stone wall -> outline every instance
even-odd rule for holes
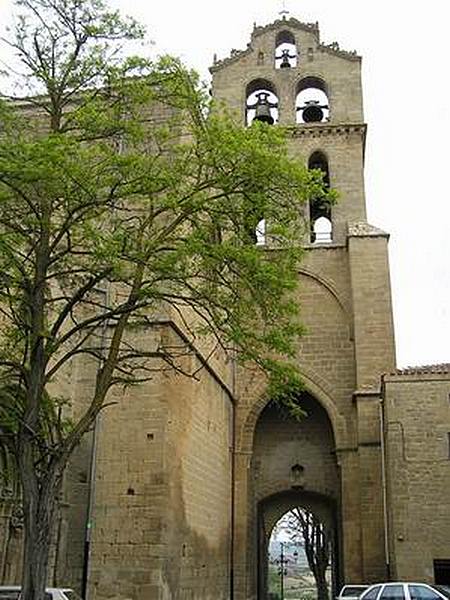
[[[165,450],[165,467],[170,483],[167,518],[167,550],[169,559],[164,570],[165,583],[170,590],[170,599],[201,598],[207,600],[218,600],[228,598],[231,548],[233,409],[229,391],[204,368],[198,375],[199,381],[172,376],[167,391],[170,420],[167,424]]]
[[[340,530],[341,565],[340,570],[341,581],[353,582],[376,581],[385,577],[379,410],[379,372],[394,367],[392,323],[390,304],[386,235],[381,232],[355,228],[355,241],[347,245],[309,246],[299,272],[299,287],[300,317],[307,331],[297,350],[296,358],[307,390],[326,412],[333,431],[333,447],[339,467],[339,490],[337,494]],[[255,372],[241,370],[238,379],[236,479],[239,492],[236,499],[236,560],[238,573],[238,588],[243,598],[252,597],[256,584],[257,503],[271,494],[288,490],[291,485],[287,473],[289,465],[284,463],[284,478],[277,469],[270,470],[270,466],[280,454],[283,443],[278,437],[276,422],[269,424],[264,444],[256,445],[260,431],[257,424],[267,402],[264,380]],[[256,465],[259,460],[262,484],[250,478],[249,464]],[[324,436],[316,431],[314,440],[325,452],[327,445]],[[314,471],[325,469],[326,461],[319,452]],[[314,490],[316,483],[313,478],[305,483],[305,490]]]
[[[111,395],[118,403],[104,412],[99,427],[90,581],[91,598],[178,599],[191,598],[218,599],[227,597],[230,561],[232,407],[229,393],[211,371],[202,368],[193,354],[183,358],[185,369],[199,369],[196,380],[162,370],[146,383]],[[176,335],[164,328],[159,334],[173,337],[173,343],[177,342]]]
[[[386,445],[386,468],[388,489],[389,543],[392,579],[413,580],[434,581],[433,560],[450,559],[450,411],[450,365],[443,365],[440,373],[438,368],[410,370],[386,376],[384,399],[384,426]]]

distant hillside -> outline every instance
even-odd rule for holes
[[[281,552],[281,544],[283,544],[284,557],[288,559],[290,565],[296,565],[301,568],[308,568],[308,565],[304,548],[304,546],[290,541],[271,540],[269,546],[269,557],[271,561],[279,560]],[[297,556],[293,556],[295,552],[297,552]]]

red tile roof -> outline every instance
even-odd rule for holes
[[[444,364],[425,365],[421,366],[407,367],[401,369],[397,369],[393,372],[389,374],[393,375],[412,375],[435,374],[450,374],[450,363],[442,363]]]

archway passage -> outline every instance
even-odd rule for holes
[[[284,514],[273,527],[270,535],[265,536],[261,541],[266,546],[266,565],[267,581],[262,584],[266,591],[265,596],[271,600],[330,600],[330,596],[335,587],[336,575],[337,539],[335,509],[326,498],[314,497],[303,497],[299,495],[298,499],[294,498],[299,504]],[[265,506],[269,515],[271,511],[270,506]]]
[[[258,600],[265,600],[306,600],[323,600],[335,597],[340,579],[340,537],[339,517],[336,502],[331,498],[310,492],[299,490],[289,490],[269,497],[258,504]],[[292,515],[303,515],[305,529],[298,523],[297,533],[294,531],[296,520]]]
[[[299,509],[311,511],[324,526],[332,546],[332,578],[331,593],[335,591],[340,580],[339,558],[340,554],[340,476],[336,459],[333,427],[326,411],[312,395],[304,392],[299,398],[299,403],[306,413],[300,421],[291,416],[288,411],[273,403],[269,403],[262,412],[256,425],[253,449],[252,471],[253,479],[253,496],[255,502],[255,545],[253,562],[259,600],[269,600],[268,590],[269,542],[276,523],[289,511]]]

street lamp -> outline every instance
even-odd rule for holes
[[[289,563],[289,559],[285,558],[284,553],[284,543],[280,541],[280,558],[276,561],[279,565],[278,573],[280,577],[280,600],[284,600],[284,577],[287,573],[287,569],[284,567]]]

